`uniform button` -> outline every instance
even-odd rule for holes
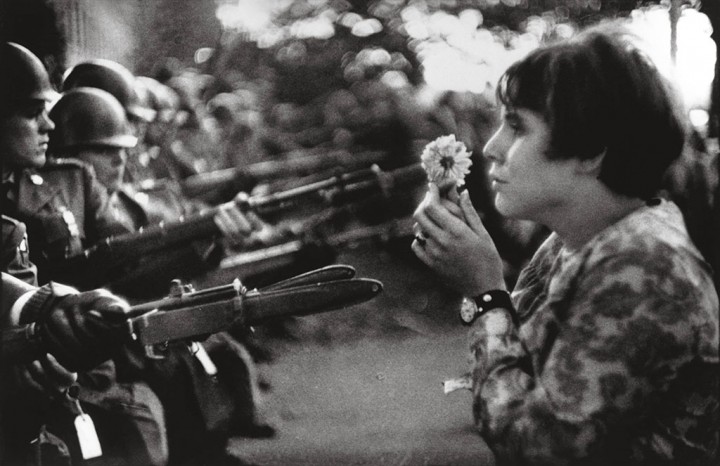
[[[34,174],[30,175],[30,180],[33,184],[38,186],[43,184],[44,182],[43,178],[39,175],[37,174]]]

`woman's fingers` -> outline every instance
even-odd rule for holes
[[[426,237],[432,237],[442,242],[448,239],[455,238],[467,233],[468,227],[465,223],[464,214],[457,205],[440,197],[437,187],[430,183],[428,193],[425,199],[419,208],[415,212],[414,217]]]
[[[470,228],[479,235],[484,235],[486,231],[479,215],[471,202],[468,191],[464,191],[460,196],[459,202],[463,217]]]

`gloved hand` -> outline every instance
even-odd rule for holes
[[[128,337],[125,328],[129,303],[102,288],[91,291],[63,296],[48,302],[41,310],[37,319],[38,332],[44,349],[55,357],[62,366],[71,371],[80,371],[89,369],[110,358],[124,343]]]
[[[77,373],[69,371],[64,367],[50,354],[44,354],[36,360],[22,366],[18,366],[19,387],[23,389],[30,389],[42,393],[51,398],[57,396],[66,390],[77,381]]]
[[[214,217],[214,221],[222,233],[224,237],[234,244],[243,244],[254,230],[260,229],[257,223],[257,217],[251,212],[243,212],[236,201],[231,201],[219,206],[218,210]]]

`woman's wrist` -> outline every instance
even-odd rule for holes
[[[477,295],[465,297],[461,305],[460,312],[461,321],[466,325],[470,325],[480,317],[492,311],[499,310],[508,315],[515,327],[519,326],[519,319],[510,294],[505,288],[499,288],[485,291]]]
[[[473,285],[469,290],[464,293],[465,296],[474,298],[488,292],[495,290],[501,290],[508,291],[504,279],[500,278],[500,279],[489,280],[485,279]]]

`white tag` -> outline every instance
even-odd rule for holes
[[[443,390],[446,395],[455,391],[465,389],[472,390],[472,379],[470,374],[466,374],[462,376],[457,378],[446,380],[443,383]]]
[[[192,342],[191,350],[200,363],[203,367],[205,371],[209,376],[213,376],[217,374],[218,370],[217,368],[204,348],[201,343],[196,342]]]
[[[96,432],[93,421],[89,415],[83,413],[77,416],[74,422],[75,428],[77,433],[83,459],[89,459],[102,456],[102,451],[99,439]]]

